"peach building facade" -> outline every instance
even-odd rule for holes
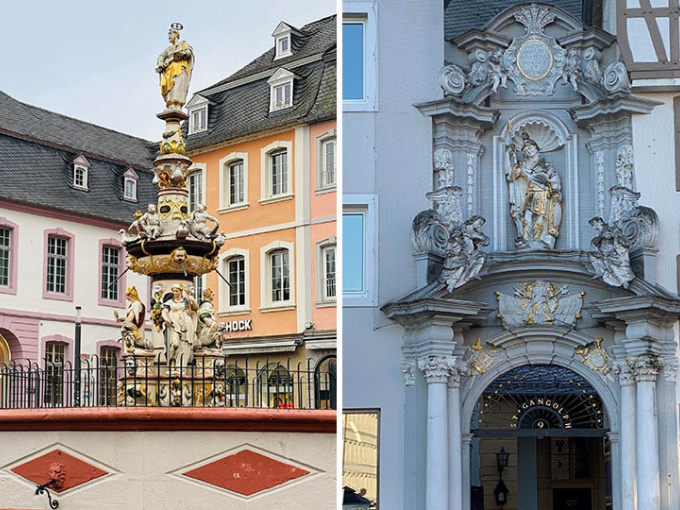
[[[190,179],[190,207],[203,202],[228,237],[220,253],[218,271],[195,283],[199,291],[211,288],[219,321],[223,324],[224,351],[233,360],[232,367],[261,368],[276,376],[275,387],[295,369],[334,373],[336,345],[336,216],[337,150],[335,80],[335,15],[312,23],[300,29],[282,23],[274,30],[274,48],[225,80],[195,94],[187,106],[191,118],[186,126],[188,154],[194,162]],[[323,381],[318,384],[329,395],[334,381]],[[330,406],[330,400],[321,398],[322,406]]]

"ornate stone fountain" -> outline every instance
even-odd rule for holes
[[[198,203],[190,213],[187,183],[188,171],[193,161],[186,155],[180,124],[189,117],[182,109],[186,100],[194,62],[193,49],[180,36],[181,24],[173,24],[168,33],[170,44],[159,57],[156,70],[160,74],[161,90],[167,108],[157,116],[165,122],[159,155],[154,162],[154,183],[159,187],[158,204],[149,204],[145,213],[137,212],[128,230],[121,230],[121,237],[127,249],[126,264],[130,270],[150,277],[152,294],[150,317],[133,286],[127,290],[126,297],[129,303],[125,317],[115,316],[122,325],[121,330],[124,347],[125,372],[118,384],[118,405],[200,406],[223,405],[225,396],[224,365],[220,336],[212,302],[213,293],[209,288],[200,296],[196,296],[193,285],[194,277],[213,271],[216,267],[218,253],[226,237],[218,233],[219,225],[216,219],[208,214],[204,205]],[[153,325],[149,337],[145,331],[144,321],[148,317]]]

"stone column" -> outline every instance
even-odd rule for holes
[[[469,509],[471,504],[470,497],[471,499],[471,463],[472,443],[473,435],[468,433],[463,435],[462,440],[462,509]]]
[[[462,372],[458,367],[453,369],[448,380],[448,415],[449,419],[448,426],[449,462],[449,510],[462,510],[462,451],[460,393],[460,387]]]
[[[620,413],[621,425],[621,451],[626,453],[621,458],[622,500],[622,510],[637,510],[637,492],[636,459],[637,455],[636,444],[636,391],[635,378],[632,368],[625,363],[620,363],[614,368],[618,375],[621,391]]]
[[[637,383],[637,451],[644,453],[637,456],[637,474],[638,510],[660,510],[660,476],[658,446],[658,431],[656,409],[656,381],[660,366],[657,356],[646,354],[638,356],[629,356],[626,360],[634,372]]]
[[[452,370],[455,366],[455,356],[438,356],[432,355],[418,359],[418,367],[423,371],[428,387],[427,416],[426,487],[426,510],[448,510],[449,501],[448,490],[449,479],[448,458],[447,389],[447,381]]]

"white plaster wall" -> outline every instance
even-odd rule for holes
[[[638,190],[642,195],[639,204],[651,207],[659,214],[661,231],[657,245],[659,252],[656,258],[657,283],[672,291],[677,293],[677,268],[676,257],[680,251],[680,194],[675,187],[675,168],[673,94],[663,93],[636,94],[656,101],[663,101],[663,105],[655,107],[650,115],[634,115],[633,120],[633,133],[636,181]]]
[[[110,229],[0,208],[0,215],[17,224],[18,230],[17,291],[16,295],[0,294],[0,308],[24,311],[31,313],[54,314],[75,317],[75,306],[81,306],[83,318],[114,320],[113,310],[123,311],[125,307],[117,308],[98,305],[100,267],[99,260],[99,243],[101,239],[118,238],[118,230]],[[74,235],[75,249],[73,291],[73,301],[43,299],[44,230],[60,228]],[[83,352],[94,354],[96,341],[118,339],[118,326],[101,326],[84,324],[82,332]],[[47,319],[40,322],[40,337],[58,334],[74,339],[74,323],[62,322]],[[148,304],[148,277],[127,271],[125,278],[127,287],[135,285],[142,301]],[[121,268],[125,269],[124,258],[121,262]]]
[[[106,476],[57,495],[61,508],[72,510],[210,510],[220,508],[257,510],[312,508],[327,510],[336,509],[336,434],[237,432],[3,432],[3,446],[0,450],[0,508],[47,508],[47,496],[35,496],[35,485],[10,472],[10,468],[43,449],[66,448],[67,453],[99,465],[114,476]],[[245,446],[260,453],[273,455],[275,459],[307,469],[312,474],[247,498],[185,477],[170,475],[177,470],[187,471],[195,464],[213,458],[221,458],[225,452]]]

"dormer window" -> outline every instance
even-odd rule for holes
[[[124,199],[130,201],[137,202],[137,185],[138,175],[133,168],[129,168],[124,175]]]
[[[280,67],[268,81],[270,85],[270,112],[284,109],[293,106],[294,79],[296,78],[294,73]]]
[[[73,180],[72,184],[73,188],[83,190],[88,190],[88,173],[90,165],[89,161],[85,157],[81,155],[76,158],[73,163]]]
[[[281,22],[272,34],[275,40],[275,55],[274,60],[284,58],[293,55],[292,46],[292,38],[294,34],[301,35],[297,29],[283,22]]]
[[[189,129],[188,134],[193,134],[205,131],[208,129],[208,110],[209,100],[204,97],[196,94],[187,105],[187,108],[190,116],[189,121]]]

